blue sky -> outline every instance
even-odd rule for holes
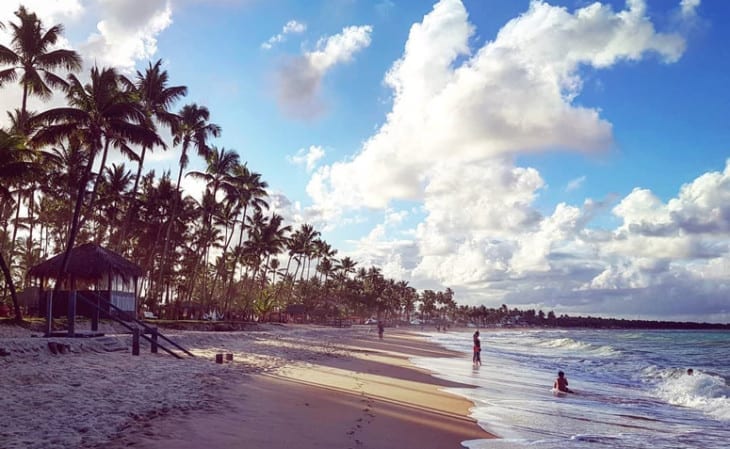
[[[81,52],[88,64],[113,65],[128,73],[162,57],[173,83],[189,86],[187,101],[206,105],[224,133],[214,144],[238,151],[270,184],[276,210],[294,223],[311,222],[335,248],[366,266],[378,264],[388,276],[407,280],[416,288],[454,289],[458,303],[543,308],[561,313],[730,322],[730,52],[729,7],[726,2],[691,0],[580,1],[476,0],[407,1],[389,0],[170,0],[32,1],[24,3],[50,23],[65,23],[68,44]],[[150,168],[177,171],[177,151],[157,152]],[[0,6],[3,18],[9,18],[16,5]],[[194,194],[201,188],[188,179],[187,190]],[[2,102],[17,105],[16,97],[8,93]]]

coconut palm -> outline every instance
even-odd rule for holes
[[[162,59],[153,64],[150,62],[144,73],[137,71],[136,76],[135,91],[147,119],[154,126],[153,119],[171,130],[174,128],[179,116],[168,109],[178,100],[187,95],[187,86],[168,86],[169,78],[167,71],[161,69]],[[132,194],[136,195],[137,189],[143,166],[146,152],[150,147],[143,146],[140,156]]]
[[[99,175],[103,174],[108,148],[112,145],[128,153],[130,144],[145,145],[149,146],[160,143],[160,137],[146,125],[144,113],[128,92],[120,89],[120,77],[113,68],[100,69],[95,67],[90,70],[90,82],[84,85],[74,74],[68,75],[68,86],[66,90],[67,107],[55,108],[38,114],[35,120],[46,125],[36,132],[32,140],[36,145],[55,144],[65,140],[78,142],[87,154],[87,163],[78,187],[72,220],[61,270],[60,277],[66,269],[69,252],[73,248],[81,220],[81,213],[87,185],[91,179],[93,167],[97,156],[102,153]],[[87,209],[93,211],[97,181],[92,190]]]
[[[249,170],[246,164],[239,164],[233,168],[233,171],[228,183],[223,186],[224,190],[226,191],[227,201],[235,203],[237,208],[240,212],[240,223],[239,237],[237,246],[234,250],[235,256],[231,270],[229,274],[229,284],[233,283],[234,274],[241,258],[244,234],[247,229],[247,218],[250,207],[257,211],[264,209],[268,209],[269,205],[264,198],[267,196],[267,190],[268,184],[261,180],[261,174]]]
[[[26,149],[24,139],[20,136],[10,134],[3,130],[0,130],[0,198],[3,202],[12,201],[12,196],[10,190],[6,187],[36,169],[32,161],[32,152]],[[0,270],[2,270],[7,287],[9,288],[14,308],[15,318],[18,321],[22,321],[22,314],[20,309],[10,268],[0,250]]]
[[[100,187],[100,197],[98,203],[98,207],[100,220],[99,232],[94,240],[101,243],[104,239],[104,235],[100,232],[104,230],[109,244],[112,240],[113,233],[120,231],[126,219],[124,215],[124,209],[123,205],[125,196],[129,190],[133,178],[131,172],[125,167],[124,163],[118,164],[115,163],[105,169],[103,181]]]
[[[198,154],[206,158],[210,152],[208,141],[211,137],[220,137],[221,130],[220,126],[209,122],[210,114],[207,108],[193,103],[183,107],[179,113],[179,119],[175,120],[173,130],[173,146],[181,146],[181,154],[179,162],[180,169],[177,177],[176,190],[179,191],[183,172],[189,162],[188,152],[193,145],[196,149]],[[177,202],[172,207],[165,236],[162,257],[162,268],[166,268],[170,235],[172,224],[176,220]],[[160,269],[160,279],[165,269]]]
[[[12,36],[10,47],[0,45],[0,64],[11,66],[0,71],[0,86],[8,82],[19,80],[23,90],[21,110],[21,117],[24,121],[27,110],[27,100],[29,95],[35,95],[45,99],[52,95],[52,88],[64,88],[67,84],[62,77],[53,72],[57,70],[76,71],[81,68],[81,58],[75,51],[63,49],[52,49],[56,44],[64,29],[62,25],[58,24],[46,29],[35,13],[29,13],[24,6],[20,6],[15,14],[20,23],[9,23],[12,30]],[[26,131],[25,123],[21,123],[21,130]]]
[[[221,133],[221,129],[218,125],[208,122],[210,115],[209,110],[205,107],[193,103],[183,107],[179,113],[179,120],[176,121],[173,127],[173,145],[177,146],[181,146],[181,154],[179,163],[180,169],[177,180],[177,189],[179,190],[183,171],[187,166],[189,162],[189,157],[188,152],[193,145],[195,147],[199,155],[207,159],[211,151],[207,141],[212,137],[219,137]]]
[[[228,151],[224,148],[218,149],[214,146],[210,148],[208,156],[206,159],[207,165],[205,172],[195,171],[188,172],[187,176],[206,181],[206,187],[212,194],[213,200],[217,201],[218,192],[226,186],[232,185],[232,177],[234,168],[240,164],[240,156],[234,151]],[[211,211],[205,211],[207,221],[206,225],[210,227],[212,220],[212,215]]]

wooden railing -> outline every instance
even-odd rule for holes
[[[174,356],[179,359],[183,358],[177,353],[172,351],[161,344],[157,341],[157,337],[161,338],[174,347],[190,357],[196,356],[164,335],[160,333],[156,327],[152,327],[141,321],[136,319],[132,313],[121,309],[108,301],[99,294],[92,292],[84,292],[76,296],[89,305],[101,311],[101,306],[109,307],[109,311],[113,310],[117,312],[117,315],[109,313],[109,318],[120,324],[133,332],[133,335],[138,335],[150,342],[153,350],[157,347]],[[93,295],[93,299],[86,298],[85,295]],[[144,330],[138,334],[140,327]],[[152,337],[147,337],[148,333]],[[134,342],[133,344],[133,353],[134,351]],[[123,318],[127,318],[126,322]]]

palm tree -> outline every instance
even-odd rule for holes
[[[147,124],[150,128],[156,129],[155,121],[172,130],[179,118],[177,114],[170,112],[170,107],[179,99],[187,94],[187,86],[168,86],[169,78],[168,72],[162,69],[162,60],[158,60],[154,64],[150,62],[144,73],[137,71],[135,84],[128,86],[133,92],[145,115]],[[143,145],[137,161],[138,165],[133,187],[130,193],[126,219],[119,234],[118,244],[120,248],[124,244],[131,218],[134,214],[133,208],[138,202],[138,188],[147,151],[155,147]],[[163,142],[162,148],[167,149]]]
[[[0,64],[11,65],[0,72],[0,85],[20,79],[20,83],[23,89],[22,103],[20,112],[21,122],[20,128],[27,136],[25,122],[27,110],[27,100],[29,95],[35,95],[45,99],[52,95],[52,88],[63,88],[67,85],[63,78],[52,71],[63,68],[67,71],[78,71],[81,67],[81,57],[73,50],[59,49],[52,50],[64,30],[62,25],[58,24],[46,30],[35,13],[29,13],[24,6],[20,6],[15,14],[20,23],[10,23],[12,30],[12,37],[10,48],[0,45]]]
[[[233,278],[241,258],[244,234],[247,229],[247,216],[250,207],[259,212],[263,209],[268,209],[269,205],[264,199],[267,195],[266,189],[268,186],[267,182],[261,180],[261,174],[249,170],[246,164],[238,164],[234,169],[229,181],[224,187],[229,202],[235,202],[241,213],[240,218],[240,225],[238,245],[234,250],[236,255],[234,259],[232,268],[229,274],[229,285],[233,283]]]
[[[210,150],[207,160],[206,172],[192,171],[186,175],[206,181],[206,187],[211,194],[211,199],[215,206],[221,205],[217,212],[228,215],[233,212],[237,213],[237,202],[235,197],[230,194],[235,190],[235,175],[237,168],[241,166],[238,153],[221,148],[220,150],[213,146]],[[228,221],[226,220],[224,243],[220,267],[227,268],[227,250],[234,232],[228,233]],[[214,211],[210,208],[203,211],[203,227],[209,228],[213,226]],[[218,204],[218,194],[222,189],[226,194]],[[211,289],[212,294],[219,274],[217,271]],[[206,248],[208,254],[211,248]]]
[[[189,160],[188,152],[192,144],[197,150],[198,154],[206,158],[209,154],[208,138],[220,136],[221,130],[220,126],[208,122],[210,115],[208,108],[193,103],[183,107],[179,113],[179,119],[174,121],[172,129],[174,146],[181,145],[181,154],[179,162],[180,169],[177,178],[176,189],[179,193],[183,170],[187,167]],[[177,208],[177,202],[174,202],[171,210],[165,237],[162,256],[160,275],[160,280],[167,262],[170,234],[172,225],[176,218]]]
[[[191,171],[186,175],[206,181],[206,187],[212,194],[213,200],[217,203],[217,194],[222,187],[232,185],[232,176],[235,167],[240,165],[240,156],[235,151],[228,151],[224,148],[218,149],[214,146],[210,148],[208,156],[206,159],[207,165],[205,172],[195,171]],[[206,226],[210,226],[212,221],[212,215],[209,211],[205,211],[207,220]]]
[[[188,94],[188,88],[184,86],[168,86],[169,76],[166,70],[162,70],[162,60],[158,59],[154,64],[150,62],[144,74],[137,70],[137,81],[135,88],[147,120],[155,120],[172,130],[176,126],[179,116],[168,109],[178,100]],[[136,195],[140,177],[144,163],[145,153],[149,148],[143,146],[137,169],[137,175],[134,179],[134,186],[131,194]]]
[[[0,198],[4,201],[12,201],[11,192],[6,186],[12,182],[22,178],[21,177],[34,170],[34,166],[31,161],[32,153],[25,148],[24,139],[19,136],[9,134],[3,130],[0,130],[0,182]],[[0,270],[2,270],[5,281],[10,291],[13,304],[16,322],[22,321],[22,315],[16,293],[15,287],[10,268],[0,250]]]
[[[168,86],[169,78],[167,71],[161,69],[162,60],[158,60],[154,65],[150,62],[144,74],[137,71],[136,78],[135,91],[147,119],[151,122],[155,120],[172,130],[180,117],[168,110],[178,99],[187,95],[187,86]],[[151,149],[143,146],[139,159],[138,168],[132,192],[133,197],[136,194],[144,162],[146,150]]]
[[[261,240],[261,250],[262,254],[266,259],[264,266],[264,271],[270,265],[269,261],[272,255],[276,255],[282,252],[286,246],[287,240],[287,235],[291,230],[291,226],[287,225],[283,225],[283,217],[272,212],[267,224],[262,231]],[[262,287],[264,286],[266,278],[266,272],[264,272]]]
[[[63,26],[59,24],[46,30],[37,15],[29,12],[21,5],[14,15],[19,19],[19,23],[10,23],[12,37],[9,48],[0,44],[0,64],[10,66],[0,70],[0,86],[18,80],[23,89],[21,108],[15,115],[14,130],[26,137],[31,133],[28,124],[31,115],[27,109],[28,95],[35,95],[45,99],[52,95],[52,88],[65,87],[64,79],[53,72],[58,69],[74,71],[81,67],[81,58],[75,51],[62,49],[51,50],[63,33]],[[17,212],[11,246],[14,247],[19,221]],[[32,247],[33,223],[29,222],[28,249]],[[29,214],[32,214],[34,189],[29,189]],[[17,207],[19,212],[22,201],[23,189],[17,189]]]
[[[46,232],[47,238],[50,234],[54,240],[54,246],[60,249],[67,238],[72,215],[68,205],[75,202],[74,195],[84,175],[84,170],[88,163],[88,155],[82,148],[77,138],[53,147],[49,151],[41,152],[41,163],[46,171],[45,177],[41,179],[40,189],[41,193],[40,204],[40,209],[43,213],[43,221],[47,228]],[[48,254],[48,237],[43,254]]]
[[[66,96],[69,106],[52,109],[38,114],[35,120],[46,125],[34,135],[32,140],[36,145],[55,144],[63,141],[76,142],[85,150],[87,163],[76,195],[73,215],[59,278],[65,273],[70,252],[74,245],[81,221],[81,212],[87,185],[92,175],[92,168],[99,153],[103,152],[99,175],[103,174],[106,156],[110,145],[128,149],[128,144],[152,145],[160,142],[159,136],[145,124],[145,117],[143,112],[127,92],[121,91],[119,83],[120,79],[115,70],[110,68],[99,69],[95,66],[90,73],[90,82],[85,85],[73,74],[69,75]],[[88,205],[88,210],[92,210],[95,197],[95,182]]]
[[[208,141],[211,137],[219,137],[221,133],[221,129],[218,125],[208,122],[210,114],[207,108],[193,103],[183,107],[179,113],[179,120],[175,121],[173,128],[173,145],[177,146],[180,145],[182,150],[179,163],[180,169],[178,175],[176,187],[179,191],[183,170],[187,167],[189,160],[188,152],[192,144],[195,147],[199,155],[207,159],[210,152]]]
[[[132,182],[132,175],[130,171],[126,169],[125,164],[113,164],[105,169],[103,181],[100,190],[99,206],[97,208],[98,214],[97,224],[104,225],[99,227],[99,231],[105,231],[108,243],[111,243],[113,234],[121,230],[125,221],[123,204],[125,196]],[[101,243],[104,239],[104,235],[100,232],[95,240]]]

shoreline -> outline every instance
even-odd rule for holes
[[[378,340],[377,334],[359,326],[343,329],[295,325],[283,327],[273,326],[262,331],[228,333],[206,332],[181,332],[172,337],[195,352],[197,358],[182,361],[146,352],[135,358],[127,352],[106,352],[92,348],[93,342],[73,340],[71,354],[53,357],[37,347],[42,338],[0,338],[0,346],[11,347],[11,357],[0,359],[5,371],[14,381],[4,388],[8,416],[20,416],[0,433],[1,446],[11,448],[59,447],[159,449],[213,447],[223,449],[245,447],[252,449],[291,446],[303,449],[328,447],[339,448],[459,448],[462,441],[495,437],[484,431],[468,414],[473,405],[468,399],[439,390],[448,387],[469,387],[440,379],[410,363],[411,357],[452,357],[458,355],[428,341],[416,331],[388,328],[384,340]],[[234,361],[219,366],[212,361],[216,352],[234,353]],[[51,391],[46,387],[56,379],[59,385]],[[23,437],[29,427],[34,434]],[[129,336],[113,337],[123,341]]]

